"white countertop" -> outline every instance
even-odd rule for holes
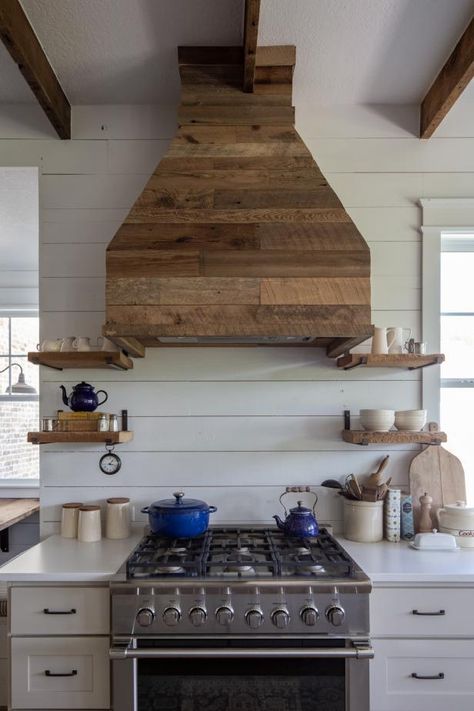
[[[135,532],[127,539],[115,540],[104,539],[95,543],[85,543],[55,535],[48,538],[12,559],[0,568],[0,581],[9,582],[46,582],[50,581],[69,582],[108,581],[114,576],[143,536],[143,530]]]
[[[114,577],[143,535],[142,529],[133,532],[129,539],[117,540],[104,539],[96,543],[81,543],[74,539],[65,539],[58,535],[51,536],[0,567],[0,582],[73,582],[108,581]],[[474,584],[474,549],[462,549],[456,552],[422,552],[411,549],[406,542],[396,543],[385,542],[369,544],[357,543],[338,537],[341,544],[376,585],[395,583],[444,584]]]
[[[406,542],[392,543],[385,541],[378,543],[356,543],[339,536],[338,540],[348,553],[370,578],[375,586],[387,583],[417,583],[442,584],[469,583],[474,584],[474,548],[469,549],[465,548],[454,552],[429,552],[413,550]]]

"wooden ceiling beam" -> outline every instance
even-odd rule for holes
[[[243,83],[243,90],[246,92],[253,92],[254,88],[256,61],[260,7],[260,0],[245,0],[244,33],[244,60]]]
[[[420,137],[425,140],[432,135],[474,76],[474,16],[470,23],[424,98],[421,105],[420,128]]]
[[[19,0],[0,0],[0,37],[9,53],[21,72],[60,138],[65,139],[71,139],[71,108],[68,100],[29,21],[21,5]]]

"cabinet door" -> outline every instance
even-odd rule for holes
[[[11,709],[102,709],[109,708],[110,689],[109,658],[108,660],[109,639],[94,637],[74,638],[13,638],[11,642]]]
[[[11,589],[10,603],[11,635],[40,635],[109,634],[109,588],[79,587],[34,587],[15,587]]]
[[[474,641],[437,639],[427,640],[391,640],[373,640],[375,656],[370,663],[371,711],[474,711]]]
[[[445,636],[450,637],[459,636],[470,637],[474,636],[474,615],[469,614],[474,601],[474,593],[473,589],[406,587],[408,588],[375,588],[370,595],[370,625],[371,635],[375,637],[436,637]]]

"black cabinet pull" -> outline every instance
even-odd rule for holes
[[[424,612],[420,611],[416,609],[415,609],[411,611],[413,615],[424,616],[444,616],[446,613],[444,609],[438,610],[440,611]]]
[[[441,680],[445,678],[445,674],[443,673],[439,673],[435,675],[420,675],[416,673],[412,673],[411,676],[412,678],[420,680]]]
[[[76,614],[76,609],[74,608],[69,609],[71,610],[63,610],[65,611],[57,610],[52,610],[48,608],[44,608],[43,610],[44,614],[53,615],[69,615]]]
[[[77,675],[78,673],[76,669],[74,669],[70,672],[66,673],[54,673],[49,670],[45,670],[44,674],[48,677],[72,677]]]

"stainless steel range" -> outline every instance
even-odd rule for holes
[[[339,544],[324,528],[317,538],[289,538],[275,528],[212,528],[199,538],[173,540],[146,535],[129,558],[120,580],[112,583],[112,649],[115,711],[243,711],[360,711],[368,709],[368,661],[373,655],[369,640],[369,603],[370,581]]]

